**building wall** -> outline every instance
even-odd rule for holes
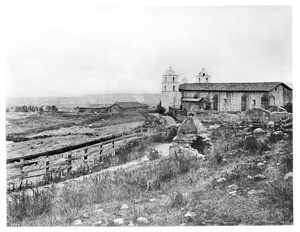
[[[177,92],[162,92],[161,95],[161,103],[164,108],[168,111],[169,106],[174,107],[174,102],[176,108],[179,108],[181,103],[181,94],[178,90]]]
[[[265,93],[268,97],[275,100],[274,103],[270,99],[270,105],[284,106],[287,103],[292,100],[292,91],[289,90],[282,85],[280,85],[275,89],[268,92],[220,92],[198,91],[182,91],[182,98],[209,98],[211,102],[211,106],[213,109],[213,97],[217,94],[218,98],[217,110],[222,111],[242,111],[242,97],[244,94],[246,101],[245,106],[245,110],[251,109],[253,108],[262,107],[261,103],[261,99]],[[198,103],[182,102],[182,109],[190,110],[191,105]]]

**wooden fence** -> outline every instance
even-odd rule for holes
[[[88,145],[77,149],[66,152],[56,154],[46,155],[36,157],[32,157],[29,159],[25,156],[23,159],[19,157],[18,162],[7,162],[7,191],[14,191],[18,189],[26,188],[38,185],[43,183],[46,184],[55,181],[61,181],[67,179],[78,170],[82,170],[82,174],[86,174],[92,171],[96,167],[99,169],[106,167],[108,158],[115,157],[116,150],[130,141],[138,138],[142,138],[148,134],[153,134],[154,130],[142,128],[139,132],[128,134],[123,133],[122,136],[92,145]]]

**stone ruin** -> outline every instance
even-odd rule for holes
[[[182,153],[185,157],[206,158],[203,154],[205,146],[209,143],[208,133],[205,133],[207,129],[206,128],[197,117],[193,116],[188,116],[181,125],[178,130],[177,136],[174,137],[172,144],[169,149],[170,156],[174,156],[177,153]]]

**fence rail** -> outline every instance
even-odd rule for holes
[[[47,153],[43,153],[39,155],[34,155],[22,157],[17,157],[13,163],[10,159],[6,166],[7,172],[7,191],[14,191],[23,187],[35,186],[38,181],[34,179],[40,179],[48,176],[51,179],[58,177],[63,180],[70,176],[71,172],[79,169],[80,168],[84,168],[85,172],[91,171],[95,167],[107,166],[106,161],[108,157],[115,157],[116,150],[123,146],[128,142],[138,138],[142,138],[146,135],[155,133],[150,129],[143,128],[138,131],[133,132],[135,133],[122,133],[112,136],[111,139],[91,144],[85,142],[85,146],[80,146],[79,148],[56,153],[52,151]],[[52,176],[56,174],[56,177]]]

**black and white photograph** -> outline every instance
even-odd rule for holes
[[[6,178],[3,185],[6,227],[105,227],[188,227],[199,228],[228,226],[272,226],[283,227],[290,232],[294,227],[294,193],[293,124],[294,94],[293,69],[296,64],[293,59],[293,12],[293,4],[263,5],[202,5],[198,4],[128,5],[75,5],[55,5],[11,6],[4,19],[8,24],[5,31],[5,84],[4,142],[6,162],[3,168]]]

